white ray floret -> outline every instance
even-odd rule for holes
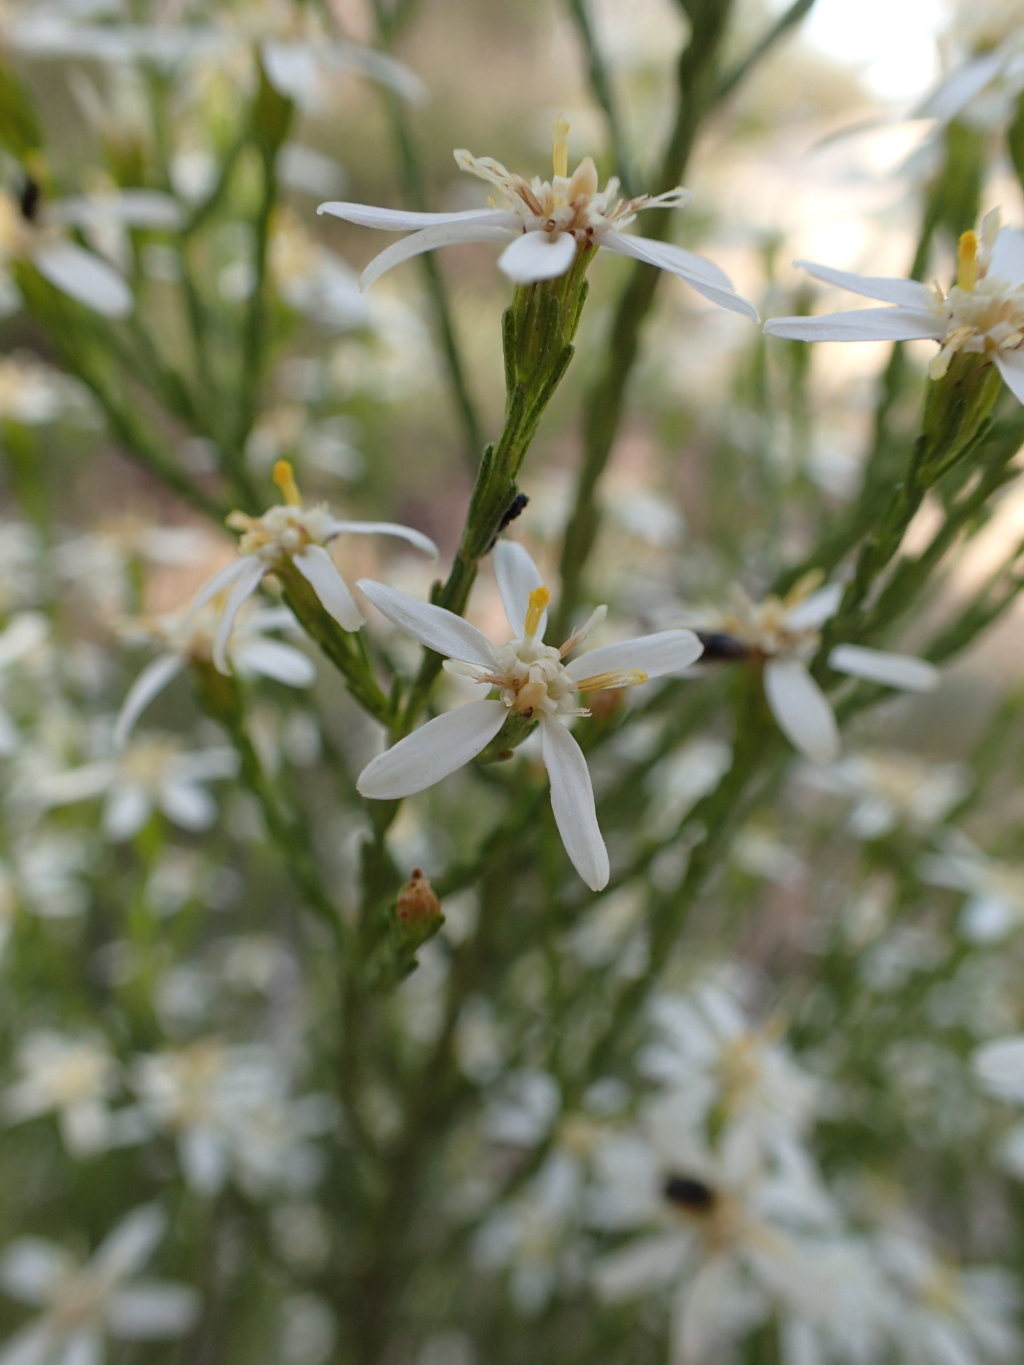
[[[436,559],[438,552],[433,542],[420,532],[396,523],[338,521],[325,506],[304,507],[289,463],[283,459],[276,464],[273,477],[285,496],[285,503],[271,508],[259,518],[237,511],[230,514],[227,524],[242,533],[238,557],[209,580],[197,593],[189,613],[198,612],[222,593],[227,595],[213,642],[212,659],[219,672],[229,672],[227,649],[236,618],[246,600],[256,591],[264,576],[288,562],[307,580],[327,613],[346,631],[358,631],[365,619],[325,547],[338,536],[349,534],[384,534],[402,539]]]
[[[585,158],[570,177],[568,173],[568,125],[560,118],[555,125],[552,181],[526,180],[490,157],[476,158],[462,148],[454,153],[459,168],[488,182],[497,192],[501,203],[486,209],[439,213],[407,212],[345,202],[325,202],[317,210],[362,226],[411,234],[379,254],[364,270],[360,283],[364,289],[386,271],[417,254],[455,243],[492,242],[506,245],[498,263],[501,270],[519,285],[560,277],[571,268],[580,250],[600,248],[647,263],[680,277],[711,302],[757,320],[756,308],[736,293],[729,278],[709,260],[673,244],[651,240],[623,232],[642,209],[682,207],[692,195],[681,187],[659,195],[623,200],[618,198],[619,182],[614,178],[600,191],[594,160]]]
[[[1024,403],[1024,230],[1001,228],[999,210],[992,210],[983,221],[980,234],[970,231],[960,237],[957,281],[945,295],[938,285],[928,286],[913,280],[863,276],[801,261],[795,263],[816,279],[895,306],[808,317],[785,317],[768,320],[765,333],[785,339],[808,341],[858,341],[931,339],[942,348],[929,365],[929,377],[934,380],[944,376],[955,353],[982,354],[995,364],[1008,388]]]
[[[549,773],[553,811],[566,851],[583,880],[595,891],[608,884],[609,858],[597,822],[593,790],[583,752],[562,721],[590,713],[577,704],[577,693],[625,687],[684,670],[700,656],[703,646],[689,629],[669,631],[595,649],[566,664],[562,660],[583,641],[591,627],[605,615],[602,607],[558,649],[542,642],[549,594],[529,553],[514,542],[500,542],[495,551],[495,568],[502,600],[514,638],[496,649],[478,629],[448,610],[422,602],[377,582],[361,581],[359,587],[385,616],[431,649],[448,656],[445,667],[498,691],[497,698],[470,702],[432,720],[371,761],[357,780],[360,794],[373,799],[396,799],[422,791],[469,762],[496,736],[511,715],[540,721],[543,759]]]
[[[1020,0],[960,0],[954,19],[942,42],[948,73],[914,112],[914,117],[935,119],[941,127],[956,119],[986,129],[1012,120],[1014,104],[1024,87],[1024,6]]]
[[[740,588],[735,590],[730,611],[709,613],[692,618],[699,627],[729,636],[753,657],[763,660],[765,697],[781,730],[796,748],[813,760],[827,762],[838,757],[842,743],[832,706],[809,670],[808,663],[818,649],[821,626],[838,610],[843,588],[837,583],[814,590],[815,575],[797,584],[785,599],[772,596],[754,603]],[[925,661],[855,645],[839,645],[829,653],[829,666],[837,672],[903,690],[927,691],[938,685],[938,671]]]

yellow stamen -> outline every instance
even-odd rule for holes
[[[627,669],[611,671],[591,676],[576,682],[575,686],[577,691],[598,691],[640,685],[648,681],[649,675],[640,669]]]
[[[979,239],[977,233],[973,231],[966,231],[959,237],[957,283],[960,289],[966,292],[974,291],[978,276],[977,259],[979,244]]]
[[[554,125],[553,144],[553,166],[555,177],[568,177],[568,139],[569,125],[563,117],[559,116]]]
[[[540,586],[530,593],[528,609],[525,622],[525,635],[531,637],[536,634],[540,624],[542,616],[550,601],[550,592],[546,587]]]
[[[293,467],[288,460],[278,460],[274,466],[272,477],[273,481],[280,489],[286,503],[291,506],[302,507],[302,501],[294,475]]]

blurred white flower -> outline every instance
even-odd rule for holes
[[[599,1182],[590,1214],[597,1225],[616,1230],[645,1227],[652,1230],[598,1261],[592,1276],[600,1296],[614,1302],[674,1287],[671,1334],[672,1365],[708,1365],[729,1342],[775,1316],[828,1324],[843,1315],[850,1281],[834,1273],[834,1258],[845,1244],[837,1235],[834,1210],[807,1157],[795,1147],[771,1170],[750,1163],[749,1153],[738,1147],[717,1154],[706,1147],[690,1125],[690,1097],[674,1092],[652,1103],[645,1115],[646,1137],[623,1135],[611,1138],[594,1153]]]
[[[991,1266],[962,1268],[935,1253],[923,1235],[914,1236],[904,1229],[881,1233],[875,1242],[875,1256],[894,1300],[889,1331],[902,1351],[901,1358],[915,1365],[960,1365],[1013,1365],[1021,1359],[1022,1339],[1016,1320],[1021,1300],[1016,1279],[1009,1271]]]
[[[941,822],[969,788],[970,776],[968,769],[961,763],[929,763],[912,754],[878,749],[849,755],[828,774],[815,769],[811,781],[817,785],[824,778],[834,780],[836,788],[854,795],[855,801],[848,825],[857,837],[865,839],[881,838],[902,824],[917,833],[924,833]]]
[[[97,527],[60,544],[55,551],[56,566],[62,577],[76,586],[84,586],[104,613],[115,618],[127,610],[130,595],[135,588],[134,574],[139,565],[189,567],[209,549],[210,541],[206,531],[190,526],[156,526],[141,517],[128,515]]]
[[[838,582],[815,590],[817,576],[812,574],[797,584],[784,599],[772,595],[760,602],[753,602],[739,586],[734,588],[730,610],[688,613],[688,622],[699,628],[707,660],[746,658],[763,660],[765,697],[780,728],[790,741],[809,758],[823,763],[835,759],[840,751],[840,737],[832,706],[806,666],[818,649],[821,626],[838,610],[843,590]],[[827,665],[835,671],[883,685],[913,691],[928,691],[937,685],[939,673],[931,664],[911,657],[843,643],[830,652]]]
[[[105,1335],[122,1341],[167,1340],[187,1333],[198,1315],[199,1301],[196,1292],[185,1285],[135,1279],[165,1233],[166,1218],[160,1209],[150,1204],[131,1211],[112,1231],[85,1265],[80,1265],[68,1252],[48,1241],[27,1237],[9,1244],[0,1260],[0,1285],[9,1296],[43,1310],[40,1317],[16,1333],[0,1349],[0,1365],[102,1365]]]
[[[73,917],[84,912],[89,902],[89,893],[82,878],[92,862],[93,850],[89,840],[82,831],[56,831],[38,830],[16,841],[14,863],[17,885],[27,909],[44,919],[63,919]]]
[[[235,511],[228,519],[231,526],[242,533],[238,557],[206,583],[197,594],[189,611],[196,612],[230,587],[213,643],[212,661],[221,672],[228,673],[227,646],[236,616],[243,603],[256,591],[263,577],[284,562],[292,564],[309,583],[327,613],[347,631],[359,630],[364,618],[325,546],[341,534],[382,534],[404,539],[435,559],[438,550],[430,539],[414,529],[393,523],[337,521],[323,505],[304,508],[289,461],[279,460],[273,475],[286,500],[257,518]]]
[[[289,1098],[289,1071],[282,1057],[264,1046],[228,1046],[208,1037],[183,1048],[138,1057],[131,1081],[153,1130],[167,1132],[175,1136],[183,1172],[188,1185],[202,1195],[217,1194],[232,1173],[245,1191],[255,1198],[281,1187],[300,1194],[320,1177],[319,1162],[309,1140],[331,1130],[338,1118],[330,1098],[313,1094],[296,1099]]]
[[[960,836],[947,852],[926,855],[918,865],[918,873],[927,882],[965,892],[968,897],[961,914],[959,928],[964,937],[975,943],[996,943],[1006,938],[1024,923],[1024,868],[988,857]]]
[[[316,8],[283,0],[247,0],[217,13],[212,22],[96,23],[94,14],[46,9],[13,16],[4,26],[4,40],[22,54],[46,59],[75,58],[120,64],[143,60],[168,68],[189,60],[208,60],[224,66],[234,54],[256,49],[267,77],[277,91],[311,112],[323,106],[333,78],[352,71],[378,82],[412,103],[423,103],[427,92],[419,78],[404,64],[377,50],[337,39]]]
[[[545,1307],[561,1282],[575,1288],[582,1279],[583,1267],[578,1247],[570,1236],[579,1224],[584,1187],[582,1166],[568,1151],[557,1150],[550,1155],[522,1193],[513,1200],[497,1206],[482,1223],[474,1241],[474,1256],[482,1269],[508,1271],[512,1300],[522,1313],[533,1316]]]
[[[109,759],[95,761],[79,768],[42,776],[35,784],[35,796],[42,806],[50,808],[105,796],[102,825],[107,838],[117,841],[131,838],[143,828],[155,809],[185,830],[200,831],[209,828],[216,818],[216,803],[202,784],[235,776],[239,759],[234,749],[224,746],[185,753],[175,738],[150,735],[136,740]]]
[[[104,1038],[95,1034],[63,1034],[50,1029],[37,1029],[22,1037],[15,1050],[15,1062],[23,1077],[0,1094],[0,1107],[8,1124],[20,1123],[52,1112],[57,1116],[64,1145],[72,1156],[85,1158],[135,1135],[109,1111],[108,1102],[118,1088],[118,1067]]]
[[[49,639],[49,621],[39,612],[21,612],[13,616],[0,634],[0,681],[13,666],[26,660],[40,649]],[[10,755],[18,748],[20,740],[19,732],[6,710],[0,704],[0,756]]]
[[[359,288],[356,272],[339,256],[312,238],[295,215],[286,209],[280,209],[274,219],[270,253],[270,261],[278,291],[288,305],[324,326],[339,330],[357,329],[371,325],[372,313]]]
[[[1024,90],[1024,4],[1019,0],[960,0],[952,23],[943,44],[949,72],[914,112],[915,117],[936,119],[941,127],[955,119],[986,129],[1010,121],[1017,96]]]
[[[114,744],[123,746],[142,713],[162,690],[192,663],[211,663],[215,638],[224,605],[216,599],[196,610],[126,623],[125,634],[142,636],[164,647],[161,653],[141,672],[124,699],[114,730]],[[297,623],[288,608],[262,608],[247,602],[236,617],[224,651],[231,666],[241,677],[264,676],[293,687],[310,687],[317,676],[315,666],[307,655],[293,646],[266,636],[269,631],[297,629]]]
[[[689,1126],[698,1131],[712,1117],[721,1128],[720,1144],[753,1166],[798,1146],[821,1102],[820,1085],[798,1065],[782,1042],[779,1020],[751,1025],[733,983],[726,977],[702,981],[685,995],[658,994],[650,1005],[655,1038],[641,1053],[637,1063],[642,1073],[675,1090],[680,1118],[686,1102]]]
[[[928,367],[929,378],[936,380],[944,376],[955,353],[983,354],[995,364],[1007,386],[1019,401],[1024,399],[1024,231],[1000,227],[1000,210],[992,210],[983,221],[980,235],[970,230],[960,237],[957,281],[945,296],[938,285],[927,286],[914,280],[861,276],[819,265],[796,262],[815,278],[856,293],[897,305],[890,308],[857,310],[814,317],[790,317],[770,319],[763,330],[769,335],[801,341],[854,341],[932,339],[942,347]]]
[[[0,358],[0,418],[27,426],[43,425],[54,421],[72,404],[79,406],[84,400],[84,393],[73,380],[27,353],[16,353]]]
[[[673,273],[715,304],[758,321],[755,307],[736,293],[729,278],[708,259],[677,246],[621,231],[644,209],[682,207],[693,197],[683,188],[630,200],[618,199],[619,181],[613,178],[599,193],[596,167],[589,156],[568,176],[568,125],[560,118],[555,125],[553,155],[554,174],[550,184],[535,177],[529,182],[491,158],[475,158],[465,149],[454,152],[458,167],[488,182],[500,195],[505,207],[442,213],[409,212],[342,202],[323,203],[317,210],[356,224],[386,231],[406,231],[411,234],[378,255],[363,272],[359,282],[364,289],[391,268],[416,255],[447,245],[466,242],[507,243],[497,264],[516,284],[525,285],[565,275],[581,251],[603,248]]]
[[[3,192],[0,196],[0,270],[11,260],[26,260],[55,288],[99,314],[114,319],[126,318],[134,310],[134,296],[122,275],[104,258],[69,239],[63,232],[64,226],[79,226],[75,213],[77,201],[68,201],[68,206],[61,212],[60,203],[29,208],[27,198],[20,204]],[[116,213],[125,206],[119,196],[111,206],[111,213]]]
[[[586,709],[573,704],[577,693],[631,686],[684,670],[700,656],[702,646],[690,630],[668,631],[598,648],[564,665],[563,661],[607,611],[602,607],[558,649],[542,643],[550,595],[533,560],[521,545],[502,540],[494,551],[494,565],[503,606],[515,638],[496,650],[478,629],[451,612],[375,582],[360,580],[359,587],[389,620],[447,658],[445,668],[500,692],[499,699],[470,702],[428,722],[371,761],[356,782],[361,795],[374,799],[396,799],[427,789],[471,761],[498,733],[511,715],[540,721],[543,760],[548,771],[555,820],[570,860],[591,890],[601,890],[609,880],[608,855],[597,822],[592,784],[582,750],[561,722],[562,717],[590,715]]]

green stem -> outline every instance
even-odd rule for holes
[[[585,0],[567,0],[569,9],[577,28],[587,61],[588,75],[594,97],[604,113],[608,128],[615,170],[627,198],[635,196],[631,162],[611,80],[593,29]]]

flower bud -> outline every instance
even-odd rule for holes
[[[419,868],[414,868],[409,879],[400,892],[395,909],[396,917],[400,923],[412,929],[432,928],[434,924],[441,916],[440,902],[433,890],[429,881]]]

